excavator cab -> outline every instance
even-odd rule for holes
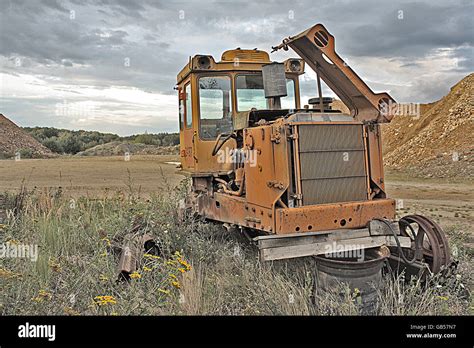
[[[180,152],[182,167],[194,173],[202,173],[225,172],[230,169],[228,163],[220,163],[219,158],[211,155],[214,147],[219,136],[232,134],[236,129],[242,129],[251,110],[264,110],[268,108],[268,99],[265,98],[262,71],[262,66],[271,63],[268,53],[260,50],[246,50],[238,48],[224,52],[220,61],[216,62],[212,56],[198,55],[191,58],[188,63],[178,75],[177,83],[179,94],[180,138],[181,147]],[[304,61],[300,59],[289,59],[284,62],[286,79],[285,83],[288,93],[282,100],[282,107],[288,110],[298,109],[300,105],[300,97],[298,76],[304,73]],[[223,151],[236,147],[236,142],[231,139],[224,146]]]

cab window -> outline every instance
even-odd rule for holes
[[[293,79],[287,78],[286,82],[287,88],[287,96],[283,97],[281,97],[281,108],[284,109],[294,109],[296,108],[295,87],[295,83]]]
[[[199,78],[199,98],[200,120],[199,126],[200,134],[200,138],[208,140],[215,139],[221,133],[227,133],[231,132],[233,127],[232,118],[231,85],[230,77],[226,76],[207,76]]]
[[[253,108],[260,109],[267,109],[267,102],[264,94],[263,79],[261,74],[252,74],[250,75],[236,75],[236,87],[237,107],[238,111],[247,111]]]
[[[187,84],[185,87],[185,91],[186,97],[185,101],[186,107],[186,128],[191,128],[192,126],[192,118],[193,120],[192,113],[192,109],[191,96],[192,98],[191,89],[191,84]]]
[[[180,99],[179,100],[179,129],[182,130],[184,129],[184,119],[185,111],[184,100]]]
[[[264,93],[263,78],[261,73],[255,74],[238,74],[235,81],[236,87],[237,109],[239,111],[247,111],[255,108],[259,110],[263,109],[267,109],[267,101]],[[282,109],[292,109],[296,108],[295,91],[294,79],[287,78],[287,96],[281,98]]]

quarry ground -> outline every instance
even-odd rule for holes
[[[50,159],[27,159],[18,161],[10,160],[0,160],[0,191],[19,190],[23,183],[28,189],[36,188],[41,189],[45,187],[54,188],[62,187],[64,193],[76,197],[85,195],[90,196],[103,196],[110,192],[125,191],[131,189],[140,190],[143,195],[161,191],[167,186],[175,187],[184,177],[174,165],[165,163],[171,161],[179,161],[178,156],[158,155],[152,155],[140,156],[136,155],[126,161],[124,156],[95,157],[62,157]]]
[[[64,194],[77,197],[86,195],[90,197],[108,195],[120,191],[126,192],[132,190],[146,196],[152,193],[158,193],[165,188],[175,187],[185,177],[175,165],[167,163],[179,161],[178,156],[168,155],[133,156],[126,162],[123,156],[99,157],[65,157],[49,159],[4,160],[0,161],[0,192],[20,190],[22,183],[29,189],[43,190],[45,186],[53,189],[62,188]],[[464,230],[471,235],[470,244],[474,245],[474,182],[467,179],[413,178],[399,172],[386,171],[386,188],[388,196],[399,200],[399,215],[419,213],[433,218],[445,228],[456,227]]]

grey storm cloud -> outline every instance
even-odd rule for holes
[[[453,2],[440,5],[429,3],[408,3],[381,14],[368,23],[354,27],[351,33],[351,43],[347,42],[348,47],[353,54],[371,54],[387,56],[412,54],[416,56],[425,53],[427,49],[434,47],[454,47],[466,44],[474,44],[474,38],[472,34],[474,27],[472,19],[474,8],[474,2]],[[369,41],[370,45],[360,44]]]
[[[323,23],[336,38],[336,48],[341,55],[362,66],[366,57],[374,57],[388,62],[399,61],[399,69],[412,72],[427,62],[436,49],[448,49],[447,56],[457,59],[457,66],[441,67],[442,75],[436,74],[427,80],[425,76],[415,76],[409,92],[388,81],[377,81],[372,85],[389,88],[395,97],[408,98],[418,96],[421,101],[442,96],[450,87],[442,84],[455,82],[473,70],[474,30],[473,25],[474,3],[470,0],[448,2],[436,1],[393,1],[381,3],[375,0],[347,1],[318,1],[310,0],[294,2],[282,1],[171,1],[85,0],[56,1],[0,0],[0,44],[1,72],[5,74],[34,76],[56,88],[67,86],[72,93],[75,86],[92,86],[98,89],[114,86],[125,86],[163,95],[172,95],[177,73],[187,62],[188,57],[197,53],[211,54],[218,59],[222,51],[236,47],[269,49],[285,37],[296,34],[318,22]],[[24,124],[37,124],[37,118],[30,117],[35,100],[23,101],[24,108],[10,100],[0,105],[4,109],[17,113]],[[47,114],[47,102],[40,102],[41,109]],[[161,121],[168,128],[174,128],[166,121]],[[284,54],[276,53],[277,58]]]

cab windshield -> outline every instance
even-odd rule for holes
[[[256,73],[254,74],[241,74],[237,75],[235,80],[237,105],[237,111],[247,111],[253,108],[261,110],[262,109],[267,109],[267,101],[264,94],[263,81],[262,73]],[[281,98],[282,109],[292,109],[296,108],[295,93],[295,88],[293,79],[287,78],[287,96]]]

